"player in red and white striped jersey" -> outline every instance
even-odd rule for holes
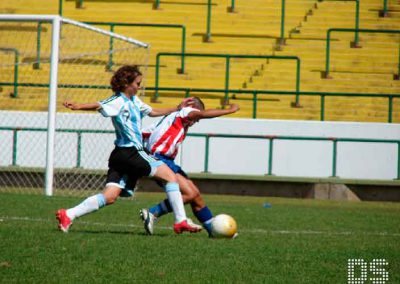
[[[174,163],[174,159],[178,153],[179,147],[185,138],[189,128],[201,119],[212,118],[233,113],[239,110],[239,107],[235,104],[230,105],[228,109],[211,109],[205,110],[204,104],[199,97],[194,97],[190,100],[186,101],[186,105],[179,110],[163,117],[161,120],[147,128],[143,129],[142,132],[144,138],[146,147],[155,157],[163,161],[176,174],[182,195],[184,203],[190,203],[194,214],[211,236],[211,223],[213,216],[211,212],[204,202],[197,187],[188,177],[181,167]],[[149,209],[144,209],[140,210],[140,214],[143,221],[145,229],[148,234],[153,234],[153,229],[155,220],[163,215],[173,211],[167,198],[165,200]]]
[[[163,117],[160,121],[142,130],[142,135],[147,141],[147,148],[153,155],[158,154],[173,159],[176,157],[180,145],[184,139],[187,131],[190,126],[194,124],[194,121],[188,116],[192,112],[200,112],[200,110],[189,106],[188,107],[184,107],[180,110]]]

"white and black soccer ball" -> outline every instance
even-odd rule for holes
[[[212,237],[217,238],[234,238],[238,235],[237,230],[237,224],[234,218],[229,215],[225,214],[220,214],[216,216],[215,216],[212,221],[211,226]]]

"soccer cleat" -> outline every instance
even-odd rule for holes
[[[143,222],[146,233],[150,235],[153,235],[154,229],[154,223],[156,222],[157,218],[147,209],[141,209],[140,212],[140,216]]]
[[[185,231],[187,231],[193,233],[199,232],[201,230],[201,226],[200,229],[198,225],[192,225],[188,224],[187,220],[185,220],[179,223],[175,223],[173,228],[175,233],[180,234]]]
[[[202,226],[195,223],[189,218],[187,218],[187,221],[188,225],[193,226],[191,227],[196,227],[200,232],[203,228]]]
[[[66,233],[67,233],[72,223],[71,219],[67,216],[66,211],[65,209],[59,209],[56,213],[56,217],[58,221],[58,228],[62,231]]]

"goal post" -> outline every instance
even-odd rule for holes
[[[112,130],[111,122],[102,119],[98,113],[72,112],[62,106],[63,101],[91,102],[98,101],[112,95],[109,82],[114,71],[125,64],[138,65],[145,79],[149,56],[149,45],[140,41],[69,19],[54,15],[3,15],[0,18],[0,144],[2,150],[0,154],[0,191],[17,191],[21,190],[37,192],[43,189],[46,195],[54,195],[54,189],[68,193],[99,184],[107,168],[107,160],[110,149]]]

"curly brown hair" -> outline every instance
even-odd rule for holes
[[[111,79],[110,83],[113,91],[116,92],[123,92],[126,88],[126,86],[132,83],[136,78],[137,77],[142,75],[142,74],[139,70],[139,68],[135,65],[127,65],[120,67],[114,74]]]

